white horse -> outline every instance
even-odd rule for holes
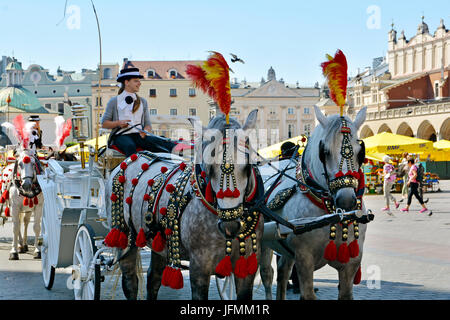
[[[5,167],[2,173],[2,191],[0,200],[4,213],[6,217],[11,217],[13,222],[13,241],[9,259],[18,261],[19,257],[18,253],[24,253],[28,251],[27,239],[28,237],[27,229],[32,215],[34,215],[34,223],[33,228],[35,236],[34,243],[34,259],[41,259],[40,248],[37,241],[41,231],[41,223],[43,204],[43,197],[36,176],[40,168],[37,164],[38,159],[34,155],[34,151],[21,148],[16,151],[16,162]],[[24,225],[24,229],[23,238],[20,228],[21,220]]]
[[[359,207],[365,212],[364,205],[361,200],[364,182],[360,168],[365,156],[363,144],[357,139],[357,131],[365,120],[366,107],[360,111],[353,122],[346,116],[342,118],[337,115],[327,117],[323,115],[319,108],[315,107],[315,112],[319,123],[309,139],[298,167],[293,164],[286,174],[294,178],[298,178],[312,189],[320,191],[316,195],[329,194],[327,202],[297,185],[296,181],[284,177],[268,198],[268,206],[276,196],[280,199],[282,190],[293,192],[285,203],[274,211],[287,221],[300,218],[319,217],[338,207],[348,212]],[[353,284],[360,280],[360,267],[367,224],[345,224],[341,226],[335,225],[320,228],[298,235],[291,233],[283,241],[270,241],[263,246],[260,268],[262,280],[266,290],[266,299],[272,299],[271,289],[273,274],[271,265],[272,257],[272,248],[280,248],[279,253],[283,255],[278,263],[277,299],[285,299],[287,284],[292,268],[295,263],[300,285],[301,299],[316,299],[313,284],[313,272],[328,264],[339,272],[339,299],[353,299]],[[272,177],[265,182],[266,191],[276,177]],[[280,170],[286,166],[287,160],[283,160]],[[351,242],[356,239],[359,246],[358,250],[356,244]],[[326,206],[330,206],[327,211]],[[327,255],[323,255],[328,250]]]

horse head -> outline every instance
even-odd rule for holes
[[[14,170],[14,177],[19,183],[25,194],[29,194],[34,196],[33,191],[33,186],[36,182],[37,177],[36,176],[36,159],[33,150],[21,148],[16,150],[15,149],[16,159]]]
[[[333,198],[336,207],[348,211],[356,209],[357,199],[356,193],[358,189],[360,176],[362,174],[360,169],[365,159],[365,149],[363,141],[358,139],[357,132],[365,120],[366,116],[366,107],[362,108],[356,116],[353,122],[346,116],[333,115],[328,117],[325,116],[318,107],[315,107],[315,113],[319,124],[314,131],[308,143],[312,148],[306,160],[310,165],[310,170],[321,186],[328,190]],[[320,161],[316,161],[318,154]]]
[[[251,161],[249,132],[256,126],[257,110],[253,110],[249,115],[243,127],[234,119],[231,119],[227,125],[225,116],[218,116],[212,119],[207,128],[203,128],[197,123],[191,119],[190,121],[194,126],[197,137],[201,139],[201,143],[195,143],[195,163],[200,165],[208,182],[207,193],[214,195],[216,200],[218,217],[219,217],[218,226],[219,231],[228,239],[236,237],[241,228],[241,219],[244,212],[244,203],[248,197],[252,182],[251,177],[252,170]]]

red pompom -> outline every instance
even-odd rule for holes
[[[214,198],[211,184],[211,180],[206,187],[205,196],[205,200],[210,203],[212,203],[214,202]]]
[[[330,240],[330,241],[325,249],[324,256],[325,259],[329,261],[333,261],[336,260],[337,256],[337,250],[335,242],[332,240]]]
[[[168,168],[164,166],[162,167],[160,168],[162,169],[160,169],[162,173],[163,173],[167,172]]]
[[[127,197],[126,199],[126,203],[129,205],[133,204],[132,203],[132,198],[131,197]]]
[[[143,171],[145,171],[149,169],[149,164],[147,163],[143,163],[141,167]]]
[[[150,195],[149,194],[145,194],[143,198],[144,201],[148,201],[150,199]]]
[[[161,215],[166,215],[167,213],[167,208],[165,207],[161,207],[159,211]]]
[[[4,212],[5,216],[5,217],[9,217],[10,215],[10,211],[9,207],[6,207]]]
[[[233,196],[234,198],[238,198],[240,196],[240,192],[236,187],[233,191]]]
[[[149,179],[147,183],[148,183],[149,186],[152,186],[154,184],[154,180],[153,179]]]
[[[118,229],[114,228],[113,228],[104,239],[104,243],[109,247],[118,247],[119,243],[119,239],[120,233]]]
[[[336,178],[344,176],[344,173],[342,171],[338,171],[335,176]]]
[[[183,288],[183,277],[181,271],[181,269],[177,268],[179,269],[173,269],[172,274],[170,278],[169,286],[173,289],[177,290]]]
[[[135,179],[132,179],[132,183],[133,185],[137,185],[139,181],[137,178],[133,178]]]
[[[356,286],[357,285],[361,282],[361,267],[359,267],[355,275],[353,282]]]
[[[1,204],[5,203],[6,200],[5,200],[3,196],[0,197],[0,202]]]
[[[247,270],[249,275],[252,275],[256,273],[258,266],[257,258],[255,253],[252,253],[247,259]]]
[[[356,239],[352,241],[349,246],[349,254],[351,258],[355,258],[355,257],[359,256],[359,245],[357,240]]]
[[[9,189],[8,191],[7,189],[3,192],[2,197],[4,200],[8,200],[9,198]]]
[[[224,192],[224,197],[229,197],[229,198],[233,197],[233,191],[232,193],[231,189],[227,188]]]
[[[172,184],[168,184],[166,187],[166,191],[170,193],[174,192],[176,189],[174,185]]]
[[[132,161],[136,161],[138,157],[136,154],[132,154],[130,157],[130,158]]]
[[[348,262],[350,258],[349,251],[348,247],[346,242],[344,242],[339,246],[337,259],[340,263],[344,264]]]
[[[124,182],[125,184],[126,179],[124,175],[121,175],[121,177],[120,175],[118,179],[119,183],[123,184]]]
[[[27,164],[31,162],[31,161],[30,157],[26,156],[23,158],[23,163]]]
[[[123,232],[120,232],[118,243],[119,241],[118,246],[123,249],[123,250],[127,248],[128,244],[128,239],[127,235]]]
[[[231,259],[229,255],[226,255],[219,263],[216,267],[215,272],[217,274],[224,277],[230,276],[232,271],[232,266]]]
[[[35,196],[34,199],[34,205],[38,205],[39,201],[37,196]]]
[[[165,235],[168,236],[172,235],[172,233],[173,233],[171,229],[167,228],[165,230]]]
[[[244,256],[240,256],[240,257],[237,261],[235,266],[234,273],[238,278],[245,278],[248,274],[247,266],[247,262]]]
[[[141,248],[145,246],[147,242],[146,239],[145,234],[143,228],[140,228],[140,230],[136,239],[136,246],[141,247]]]
[[[28,204],[29,208],[33,208],[34,205],[32,200],[30,197]]]
[[[122,170],[126,170],[127,168],[127,163],[126,162],[122,162],[120,165],[120,167]]]
[[[158,231],[158,232],[152,242],[152,249],[156,252],[160,252],[164,249],[165,243],[164,239],[162,237],[161,232]]]
[[[201,171],[201,174],[200,174],[202,178],[206,178],[206,172],[205,171]]]
[[[116,202],[118,198],[116,194],[112,193],[110,197],[110,199],[112,202]]]
[[[24,197],[23,202],[23,206],[28,206],[29,202],[29,199],[26,197]]]
[[[171,280],[170,282],[173,272],[173,268],[166,266],[164,270],[163,271],[161,282],[162,285],[165,286],[170,286]]]
[[[222,189],[221,189],[217,192],[216,197],[216,198],[221,199],[225,198],[224,197],[224,193]]]
[[[180,163],[180,165],[179,166],[182,171],[184,171],[186,167],[186,164],[184,163]]]

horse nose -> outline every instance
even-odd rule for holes
[[[354,210],[356,207],[357,202],[356,200],[356,196],[353,190],[349,190],[343,191],[345,190],[340,190],[337,194],[335,199],[336,207],[348,211]]]
[[[23,180],[22,187],[25,191],[33,191],[31,190],[32,188],[32,184],[30,180],[28,179],[27,178],[24,182]]]
[[[240,230],[241,226],[240,219],[235,220],[231,221],[225,221],[221,219],[219,219],[218,224],[218,228],[221,233],[226,237],[224,238],[230,239],[235,238],[238,234]]]

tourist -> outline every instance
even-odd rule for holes
[[[385,212],[390,215],[393,215],[390,210],[390,200],[394,203],[396,208],[398,209],[399,205],[400,205],[392,194],[391,191],[393,185],[396,179],[395,170],[394,166],[390,163],[393,159],[387,155],[382,159],[385,163],[384,167],[383,168],[383,174],[384,184],[383,186],[384,196],[386,203],[386,207],[385,207],[381,210]]]
[[[410,169],[408,175],[409,178],[407,184],[409,188],[407,205],[406,207],[401,209],[402,212],[408,212],[409,210],[410,205],[412,201],[412,196],[414,195],[419,202],[421,204],[422,208],[419,213],[424,213],[429,211],[428,215],[431,216],[433,212],[428,210],[428,209],[425,205],[422,198],[419,193],[418,189],[419,185],[417,181],[417,167],[415,164],[415,160],[411,158],[411,159],[408,160],[408,165]]]
[[[404,173],[403,178],[403,184],[401,193],[402,197],[400,201],[398,202],[403,202],[404,199],[407,199],[408,195],[408,188],[407,184],[408,176],[408,171],[406,170],[408,161],[408,154],[409,153],[405,152],[403,153],[403,157],[399,165],[399,168],[402,168]]]

